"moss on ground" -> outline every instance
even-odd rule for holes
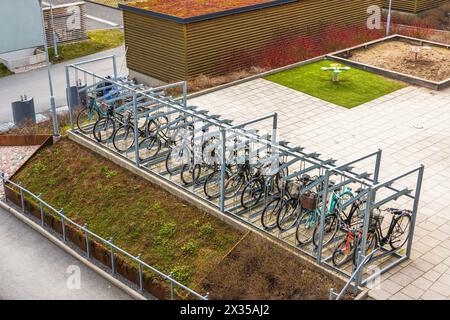
[[[36,194],[42,193],[46,201],[57,208],[64,208],[65,214],[80,224],[88,223],[90,229],[104,238],[113,237],[116,244],[134,255],[141,253],[143,261],[159,268],[165,272],[173,272],[177,279],[188,285],[196,283],[214,268],[224,255],[239,239],[242,235],[230,226],[184,202],[160,188],[129,172],[73,142],[64,137],[60,142],[42,151],[32,158],[19,172],[14,179]]]

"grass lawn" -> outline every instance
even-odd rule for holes
[[[44,150],[31,159],[14,178],[36,194],[42,193],[45,200],[56,208],[64,208],[66,214],[81,224],[88,223],[90,229],[104,238],[113,237],[116,244],[134,255],[141,253],[144,261],[168,273],[173,272],[176,279],[188,285],[197,283],[213,270],[226,253],[241,238],[242,234],[223,222],[183,201],[141,178],[121,168],[64,137],[60,142]]]
[[[380,97],[405,87],[407,85],[399,81],[393,80],[358,69],[352,68],[348,71],[341,73],[339,82],[333,82],[331,71],[323,71],[320,67],[329,67],[332,62],[325,60],[299,67],[268,76],[265,79],[324,100],[346,108],[352,108]]]
[[[84,41],[66,44],[58,46],[58,52],[59,56],[56,60],[54,56],[54,49],[49,47],[49,53],[51,60],[55,63],[73,59],[96,53],[102,51],[118,47],[124,43],[124,35],[122,31],[118,29],[113,29],[111,30],[97,30],[88,32],[88,39]]]
[[[10,70],[6,68],[6,66],[0,63],[0,78],[3,77],[5,77],[13,74],[14,73],[10,71]]]

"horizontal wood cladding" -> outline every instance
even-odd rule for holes
[[[448,0],[417,0],[417,6],[416,11],[418,12],[435,8],[437,7]]]
[[[136,12],[124,10],[125,41],[128,48],[127,54],[128,68],[164,81],[192,78],[201,74],[212,75],[223,74],[225,69],[232,69],[233,65],[224,65],[232,63],[227,58],[235,52],[244,50],[255,59],[263,47],[278,37],[287,34],[295,33],[316,37],[325,25],[362,25],[366,23],[368,15],[367,10],[370,5],[381,4],[380,0],[300,0],[298,1],[256,10],[218,17],[212,19],[182,24]]]
[[[358,25],[365,24],[368,16],[367,9],[370,4],[379,3],[378,1],[362,0],[305,0],[274,7],[187,24],[187,54],[188,76],[192,77],[201,74],[223,74],[224,66],[223,64],[228,55],[243,49],[250,55],[257,55],[261,48],[275,38],[290,33],[297,33],[316,37],[324,25]],[[229,65],[225,67],[232,69],[234,65]]]
[[[416,13],[422,11],[432,9],[437,7],[441,4],[447,1],[448,0],[394,0],[392,3],[392,8],[395,10],[410,12]],[[386,7],[388,7],[388,5],[389,1],[387,0],[386,1]]]
[[[185,78],[187,72],[185,42],[185,26],[169,21],[125,11],[124,12],[124,20],[125,42],[127,49],[127,64],[129,68],[161,80],[166,81],[181,79]]]

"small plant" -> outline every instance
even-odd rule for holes
[[[33,169],[32,169],[35,174],[39,174],[45,172],[47,168],[46,165],[39,161],[40,162],[38,162],[34,165]]]
[[[212,225],[209,223],[204,223],[206,224],[201,225],[199,229],[199,236],[201,237],[205,237],[210,235],[214,233],[214,229]]]
[[[198,250],[198,245],[196,241],[192,240],[188,241],[190,242],[185,243],[182,247],[182,251],[186,254],[190,256],[193,256],[197,254]]]
[[[102,166],[101,171],[105,176],[105,177],[109,179],[110,178],[114,177],[118,175],[118,172],[114,170],[110,169],[106,167],[103,167]]]
[[[189,282],[191,278],[192,274],[192,272],[189,266],[183,265],[176,265],[171,271],[173,274],[174,279],[181,282],[181,283],[185,284]]]
[[[164,238],[171,238],[175,233],[177,228],[177,224],[174,222],[165,222],[167,223],[163,223],[158,231],[158,236]]]

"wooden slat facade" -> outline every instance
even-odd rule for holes
[[[432,9],[437,7],[441,4],[448,0],[394,0],[392,4],[392,8],[395,10],[408,12],[417,13],[426,10]],[[388,7],[388,0],[386,0],[386,7]]]
[[[362,25],[366,23],[368,15],[366,10],[370,4],[380,4],[380,0],[300,0],[281,5],[194,22],[186,23],[179,23],[148,15],[129,11],[124,8],[125,41],[128,48],[127,57],[127,62],[130,69],[164,81],[180,80],[194,77],[201,74],[214,75],[222,74],[224,70],[224,60],[233,52],[243,50],[257,56],[263,46],[279,36],[288,33],[294,33],[317,36],[324,25]]]

